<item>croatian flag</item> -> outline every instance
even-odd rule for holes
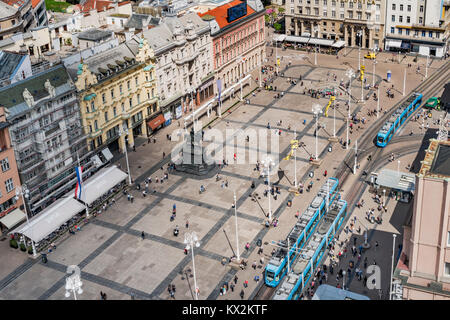
[[[77,178],[77,182],[75,190],[75,198],[80,199],[81,199],[82,189],[82,173],[83,167],[79,166],[81,167],[75,167],[76,174]]]

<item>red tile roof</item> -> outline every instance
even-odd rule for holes
[[[226,18],[227,18],[227,9],[231,7],[235,6],[243,2],[244,1],[238,0],[234,0],[230,2],[221,6],[215,8],[211,10],[200,14],[201,13],[197,14],[201,17],[205,15],[209,15],[214,16],[218,24],[221,29],[226,26],[232,24],[239,22],[239,21],[244,18],[256,12],[251,8],[251,7],[247,5],[247,13],[246,15],[235,20],[229,23],[228,22]]]
[[[91,10],[96,9],[98,13],[99,12],[100,12],[113,8],[114,1],[102,0],[88,0],[82,5],[78,4],[77,6],[80,8],[80,12],[88,12]],[[122,6],[127,4],[131,2],[129,1],[123,1],[118,3],[118,6]]]
[[[45,1],[43,0],[32,0],[32,7],[35,8],[36,8],[38,4],[42,1]]]
[[[16,7],[14,8],[18,8],[20,7],[28,1],[29,0],[0,0],[3,2],[7,4]]]

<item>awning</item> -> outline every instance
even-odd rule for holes
[[[394,170],[386,169],[382,169],[378,175],[375,183],[380,186],[392,189],[399,190],[407,192],[412,192],[415,188],[415,175],[410,173],[398,172]]]
[[[89,205],[90,205],[96,200],[105,194],[115,186],[127,178],[127,174],[119,169],[115,165],[110,167],[102,169],[88,179],[84,184],[84,189],[82,193],[81,200]]]
[[[337,48],[341,48],[345,45],[345,41],[341,40],[337,41],[332,45],[332,47]]]
[[[387,45],[389,46],[387,47],[394,48],[400,48],[401,46],[402,41],[400,40],[388,40]]]
[[[310,38],[305,37],[293,36],[286,36],[285,40],[291,42],[303,43],[307,43],[309,39]]]
[[[274,41],[279,42],[281,42],[285,40],[286,39],[286,35],[279,35],[275,37],[274,36]]]
[[[107,161],[108,161],[113,158],[113,156],[109,149],[110,148],[106,148],[101,151],[106,160]]]
[[[163,115],[161,114],[155,118],[147,122],[148,126],[150,126],[151,129],[154,130],[160,126],[161,125],[165,123],[165,119]]]
[[[74,216],[85,209],[85,206],[81,203],[73,198],[74,190],[68,193],[70,196],[66,198],[61,198],[40,213],[29,220],[29,223],[24,224],[20,227],[8,233],[11,234],[16,233],[21,234],[36,242],[40,241],[46,237]]]
[[[7,229],[10,229],[14,227],[21,222],[25,220],[26,220],[26,216],[24,212],[18,208],[14,209],[16,210],[11,211],[11,212],[0,219],[0,223],[4,225]]]
[[[327,46],[332,46],[334,40],[324,39],[314,38],[310,38],[308,44],[316,45]]]

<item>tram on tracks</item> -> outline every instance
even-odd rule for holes
[[[288,261],[290,265],[296,260],[298,249],[301,249],[311,236],[327,210],[327,201],[328,203],[328,209],[334,201],[337,194],[339,180],[331,176],[320,189],[318,193],[305,211],[298,219],[296,223],[289,233],[285,240],[279,242],[280,246],[278,247],[266,266],[264,276],[265,284],[271,287],[276,287],[286,274]]]
[[[311,277],[314,276],[315,270],[321,263],[325,251],[341,226],[347,214],[347,202],[342,199],[337,199],[331,206],[318,226],[312,237],[307,242],[288,274],[272,297],[272,300],[298,300]]]
[[[385,123],[378,133],[376,137],[376,145],[379,147],[385,147],[389,143],[393,136],[399,129],[403,125],[406,120],[421,104],[423,95],[419,93],[414,92],[403,102]]]

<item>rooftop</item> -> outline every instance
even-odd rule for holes
[[[0,80],[6,79],[10,79],[15,73],[16,69],[21,63],[25,56],[26,55],[12,52],[4,51],[0,51]]]
[[[446,179],[450,178],[450,141],[441,141],[434,139],[430,139],[430,144],[426,152],[424,160],[422,161],[422,165],[418,175],[421,176],[431,177],[441,179]]]
[[[112,32],[110,31],[105,31],[98,29],[90,29],[86,31],[78,34],[78,39],[92,41],[99,41],[108,38],[112,36]]]
[[[415,175],[411,173],[407,173],[388,169],[382,169],[378,175],[376,180],[376,184],[380,186],[397,190],[405,191],[406,192],[410,192],[414,191],[415,187]]]
[[[150,15],[144,14],[133,13],[132,15],[124,27],[129,28],[142,29],[145,27],[143,26],[151,25],[155,25],[155,26],[159,24],[160,20],[159,18],[156,18]]]
[[[234,20],[230,22],[227,21],[228,11],[227,13],[228,8],[230,8],[238,5],[245,2],[238,0],[234,0],[230,2],[218,7],[208,11],[204,13],[197,14],[201,17],[206,16],[210,19],[209,15],[210,16],[214,16],[220,28],[221,29],[231,24],[233,24],[243,19],[248,16],[249,16],[256,12],[247,4],[247,14]]]
[[[19,82],[0,88],[0,104],[6,108],[11,108],[23,103],[25,102],[23,94],[26,87],[36,101],[49,95],[43,84],[48,78],[52,86],[56,88],[67,83],[69,77],[65,69],[62,65],[60,65],[40,73],[39,73]]]
[[[19,8],[28,3],[29,3],[29,0],[2,0],[0,1],[16,8]]]
[[[0,19],[8,18],[8,17],[12,16],[17,13],[17,9],[16,9],[10,5],[7,4],[2,1],[0,1]]]

